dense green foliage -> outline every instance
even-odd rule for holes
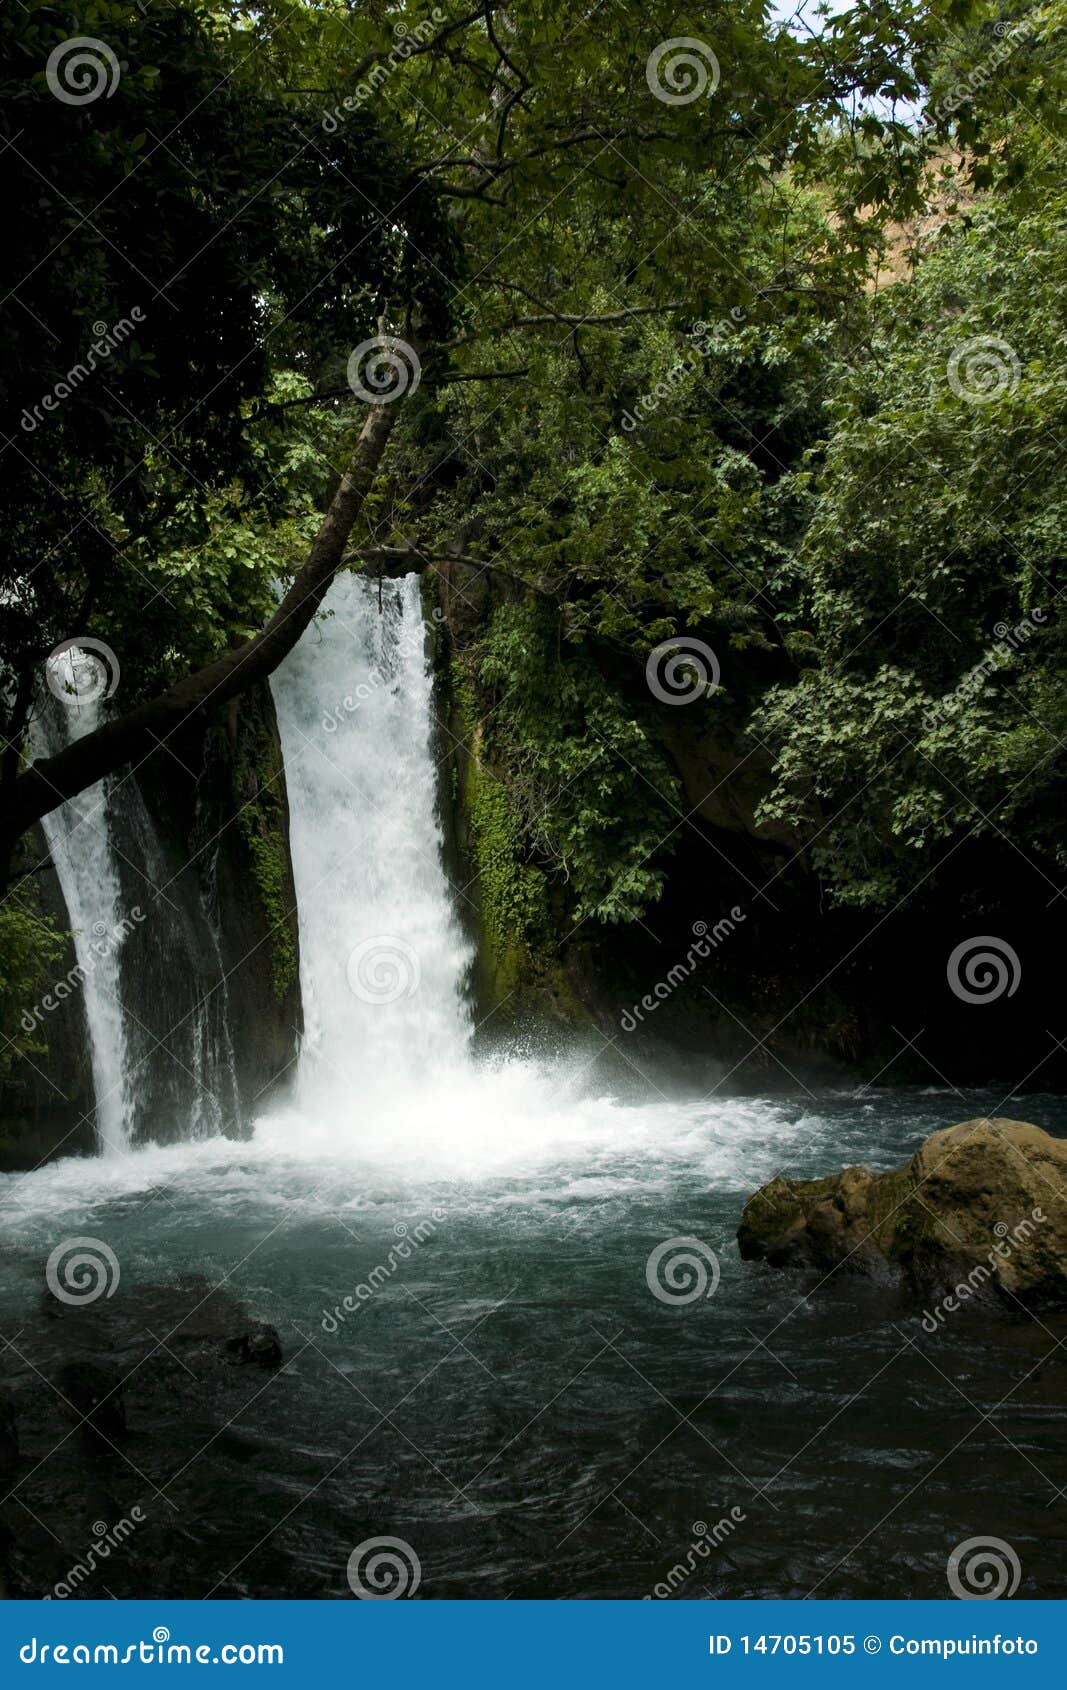
[[[3,780],[17,776],[46,654],[59,639],[87,633],[109,641],[123,661],[122,707],[248,637],[299,566],[366,414],[345,378],[349,352],[377,331],[407,338],[422,368],[350,543],[353,568],[403,547],[453,569],[453,598],[491,586],[467,618],[456,665],[470,764],[465,795],[498,936],[636,920],[662,895],[680,815],[693,802],[667,746],[682,722],[644,684],[650,651],[685,634],[716,652],[722,684],[687,710],[693,762],[708,752],[764,782],[754,836],[789,837],[831,901],[888,910],[904,889],[927,884],[963,838],[985,830],[1050,866],[1063,862],[1053,803],[1066,717],[1061,675],[1064,196],[1061,185],[1065,7],[980,0],[873,0],[809,30],[770,18],[761,0],[722,0],[698,9],[627,0],[580,15],[559,0],[433,8],[407,0],[191,0],[148,8],[113,0],[9,7],[0,19],[0,66],[12,235],[6,247],[3,490],[7,517],[0,585]],[[68,105],[54,99],[43,67],[71,34],[104,38],[125,68],[107,99]],[[679,100],[653,70],[658,47],[681,36],[704,43],[705,90]],[[87,379],[68,381],[99,323],[126,320],[138,304],[137,327]],[[966,391],[977,348],[1005,374],[996,393]],[[28,429],[21,420],[64,383],[71,390]],[[262,861],[263,893],[278,889],[281,865]]]
[[[679,797],[677,780],[650,733],[582,650],[556,651],[556,619],[544,609],[506,605],[497,610],[479,650],[478,677],[496,701],[487,720],[486,745],[498,778],[504,777],[524,837],[541,863],[566,884],[576,919],[594,916],[605,922],[633,920],[662,890],[663,871],[648,862],[671,829],[670,817]]]
[[[35,1028],[27,1033],[24,1018],[33,1021],[32,1007],[44,987],[51,984],[50,970],[63,953],[64,943],[54,924],[39,908],[35,883],[22,881],[0,906],[0,1027],[4,1031],[0,1046],[0,1081],[4,1080],[25,1058],[40,1057],[47,1049],[42,1030]]]
[[[405,212],[424,258],[381,215],[402,193],[406,170],[368,112],[306,146],[299,127],[317,107],[280,86],[278,64],[256,54],[271,26],[265,15],[199,0],[151,7],[87,0],[82,5],[36,4],[5,8],[0,18],[0,85],[9,230],[2,257],[5,345],[0,400],[6,448],[0,458],[6,536],[0,568],[0,682],[7,697],[5,740],[19,747],[44,657],[61,638],[90,631],[120,653],[127,703],[219,651],[261,622],[271,605],[270,578],[306,535],[334,472],[301,415],[271,410],[308,386],[298,376],[348,352],[353,333],[373,333],[382,289],[398,279],[434,321],[450,240],[431,199],[409,187]],[[89,101],[59,99],[48,80],[50,58],[71,36],[104,42],[88,56],[111,90]]]
[[[1067,722],[1063,629],[1057,602],[1063,590],[1067,490],[1062,445],[1067,399],[1062,347],[1067,325],[1067,203],[1059,192],[1021,216],[1009,197],[946,225],[909,282],[872,302],[870,348],[841,370],[829,411],[829,438],[803,476],[818,497],[798,551],[803,587],[788,615],[802,674],[772,691],[757,714],[756,728],[779,748],[778,783],[765,811],[813,833],[812,859],[840,898],[878,904],[898,896],[917,875],[931,873],[952,843],[973,832],[1003,833],[1052,867],[1065,862],[1058,810]],[[847,805],[861,791],[863,829]],[[954,384],[949,362],[962,349]]]

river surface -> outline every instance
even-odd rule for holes
[[[446,883],[430,755],[432,698],[417,582],[401,583],[378,605],[361,583],[343,580],[331,596],[332,618],[313,629],[274,680],[291,802],[306,1034],[288,1094],[261,1113],[249,1140],[196,1136],[157,1147],[147,1120],[101,1154],[0,1178],[0,1339],[21,1385],[22,1464],[11,1494],[27,1516],[23,1579],[55,1574],[136,1505],[144,1520],[76,1594],[352,1598],[349,1559],[367,1540],[398,1539],[408,1587],[419,1597],[947,1597],[946,1561],[959,1543],[992,1534],[1019,1557],[1021,1596],[1063,1596],[1067,1469],[1067,1319],[968,1309],[928,1332],[914,1301],[841,1272],[823,1284],[739,1261],[734,1238],[744,1199],[776,1172],[816,1176],[852,1163],[898,1166],[934,1128],[988,1113],[1012,1116],[1067,1134],[1063,1099],[856,1088],[787,1097],[733,1097],[650,1070],[621,1084],[612,1050],[475,1055],[460,889]],[[32,1344],[52,1342],[42,1302],[48,1256],[72,1237],[105,1243],[122,1281],[98,1306],[118,1323],[106,1341],[123,1354],[121,1324],[144,1323],[153,1347],[126,1383],[129,1441],[91,1454],[49,1423],[50,1386],[34,1383]],[[137,1294],[181,1281],[222,1287],[281,1337],[283,1366],[227,1373],[226,1412],[182,1377],[182,1329],[163,1299],[149,1323]],[[129,1095],[129,1059],[109,1050],[110,1083]],[[23,1412],[36,1388],[43,1413]]]
[[[618,1107],[578,1097],[557,1079],[556,1112],[518,1134],[515,1119],[438,1123],[427,1098],[424,1158],[382,1129],[372,1148],[342,1156],[294,1149],[295,1123],[280,1117],[253,1145],[213,1141],[137,1151],[123,1160],[71,1161],[2,1182],[4,1312],[27,1316],[40,1299],[46,1254],[67,1234],[105,1238],[121,1263],[123,1290],[193,1272],[227,1288],[282,1336],[284,1368],[248,1384],[248,1397],[198,1492],[195,1466],[215,1427],[173,1420],[153,1466],[131,1411],[132,1457],[167,1494],[167,1474],[180,1473],[173,1526],[181,1525],[180,1594],[348,1596],[348,1555],[367,1538],[397,1537],[414,1548],[422,1568],[421,1597],[632,1597],[654,1592],[706,1527],[730,1517],[731,1529],[673,1592],[680,1600],[717,1596],[946,1596],[946,1557],[957,1543],[989,1533],[1011,1542],[1024,1568],[1020,1595],[1062,1595],[1067,1438],[1065,1320],[958,1313],[933,1337],[922,1329],[919,1309],[841,1275],[808,1297],[806,1282],[739,1261],[733,1237],[744,1196],[777,1169],[811,1175],[859,1158],[877,1167],[898,1163],[930,1129],[998,1106],[1000,1098],[927,1093]],[[665,1239],[700,1238],[722,1265],[716,1293],[677,1306],[659,1301],[646,1283],[647,1258]],[[64,1485],[50,1498],[47,1461],[36,1479],[35,1513],[55,1505],[64,1542],[90,1541],[91,1520],[73,1517]],[[1030,1096],[1001,1111],[1052,1126],[1063,1105]],[[111,1514],[154,1501],[132,1472],[121,1473]],[[107,1587],[122,1591],[122,1560],[112,1557]]]

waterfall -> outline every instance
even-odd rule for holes
[[[96,1106],[96,1133],[101,1150],[114,1154],[128,1149],[133,1129],[134,1103],[121,991],[121,952],[128,925],[108,820],[107,782],[100,782],[45,816],[42,825],[71,921],[76,960],[83,977],[82,986]],[[35,721],[31,749],[36,756],[51,754],[96,728],[103,712],[99,701],[71,698],[67,704],[46,703]]]
[[[434,1072],[442,1074],[465,1053],[472,1027],[463,989],[471,953],[454,914],[442,858],[432,734],[432,680],[417,577],[377,586],[351,574],[340,576],[324,602],[329,615],[312,626],[271,679],[286,765],[294,874],[298,894],[305,1031],[297,1078],[297,1100],[305,1116],[321,1118],[325,1108],[341,1135],[379,1109],[389,1117],[399,1098],[417,1092],[432,1097]]]
[[[122,1153],[141,1137],[199,1139],[240,1128],[241,1118],[217,910],[217,841],[204,847],[205,866],[170,863],[134,770],[95,785],[44,818],[43,828],[67,908],[83,995],[94,1089],[97,1142],[104,1153]],[[43,695],[30,739],[33,756],[49,755],[91,731],[103,720],[104,703],[75,690],[77,650],[49,696]],[[193,832],[204,836],[210,824],[198,807]]]
[[[433,744],[433,682],[417,577],[378,586],[346,574],[332,586],[324,610],[272,679],[288,784],[293,865],[299,903],[304,1034],[294,1089],[302,1119],[334,1142],[360,1139],[369,1120],[381,1131],[402,1114],[420,1116],[435,1098],[460,1100],[472,1025],[464,989],[472,954],[454,911],[443,863]],[[81,794],[47,818],[46,833],[69,911],[84,987],[101,1148],[120,1152],[141,1138],[207,1139],[239,1125],[233,1041],[226,1020],[227,1000],[209,818],[196,814],[192,838],[204,840],[194,883],[179,863],[175,873],[133,772]],[[35,732],[39,755],[91,730],[101,718],[101,705],[75,702],[44,707]],[[128,933],[130,911],[144,905],[144,927]]]

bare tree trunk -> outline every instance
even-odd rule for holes
[[[317,612],[342,561],[348,537],[371,488],[399,410],[399,404],[371,405],[351,463],[331,502],[305,562],[274,614],[256,636],[193,674],[182,678],[164,693],[105,724],[53,756],[36,761],[3,791],[4,807],[0,822],[0,885],[8,879],[13,846],[31,825],[73,796],[128,763],[141,760],[178,729],[243,692],[255,682],[269,675],[292,649]]]

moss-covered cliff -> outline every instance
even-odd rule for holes
[[[443,794],[464,902],[477,908],[479,1010],[495,1029],[533,1017],[596,1027],[638,1066],[666,1049],[718,1060],[727,1086],[790,1087],[849,1076],[976,1081],[1012,1077],[1012,1051],[1038,1059],[1034,1029],[1042,976],[1035,968],[1028,1003],[1009,998],[977,1015],[946,979],[946,961],[965,932],[1003,923],[1005,935],[1038,936],[1042,919],[1033,887],[998,863],[999,846],[977,843],[950,866],[961,895],[936,909],[904,900],[884,917],[826,902],[805,839],[759,813],[772,777],[769,754],[746,731],[751,699],[766,683],[767,653],[732,651],[729,677],[712,697],[681,708],[654,696],[641,665],[600,642],[571,642],[565,606],[548,604],[501,573],[458,562],[438,566],[426,589],[443,616],[435,645],[440,711],[446,725]],[[996,915],[974,898],[973,886],[996,887]]]

